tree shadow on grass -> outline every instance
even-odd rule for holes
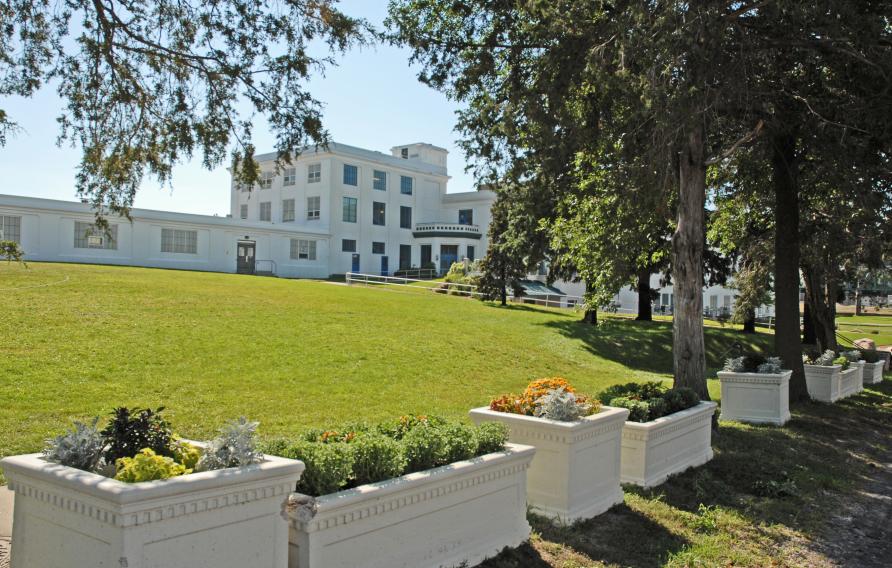
[[[622,318],[604,318],[598,326],[582,323],[575,319],[562,319],[541,324],[556,330],[565,337],[578,341],[593,355],[625,365],[634,370],[666,374],[672,374],[672,323],[660,321],[639,321]],[[733,329],[706,328],[705,340],[708,376],[714,376],[716,371],[720,369],[725,359],[735,353],[737,343],[743,352],[763,352],[771,343],[771,336],[764,334],[745,334]]]
[[[544,541],[550,543],[544,554],[529,544],[507,551],[479,566],[488,568],[543,567],[570,565],[581,566],[592,560],[635,568],[651,568],[661,566],[669,555],[680,550],[688,544],[687,540],[669,531],[665,527],[622,503],[596,518],[570,525],[554,524],[547,518],[534,514],[527,515],[533,530]]]

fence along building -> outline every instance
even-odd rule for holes
[[[270,273],[285,277],[316,278],[353,271],[389,273],[399,269],[434,265],[438,270],[447,270],[453,261],[466,257],[473,259],[485,255],[490,206],[496,197],[489,190],[447,194],[446,149],[423,143],[394,147],[390,155],[332,142],[327,148],[309,148],[283,169],[276,171],[274,153],[256,157],[261,167],[261,184],[250,189],[231,183],[231,214],[225,217],[136,209],[131,210],[131,220],[111,216],[109,232],[96,230],[92,208],[81,203],[0,194],[0,230],[2,237],[20,243],[28,260],[112,264],[225,272]]]

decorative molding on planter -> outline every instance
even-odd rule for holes
[[[711,444],[712,417],[718,407],[715,402],[701,401],[697,406],[644,423],[626,421],[623,427],[621,477],[622,482],[648,487],[658,485],[666,480],[669,476],[703,464],[712,459],[713,455]]]
[[[620,480],[621,438],[623,426],[630,411],[606,406],[598,413],[573,422],[563,422],[517,414],[493,411],[485,407],[470,410],[470,417],[477,424],[489,421],[501,422],[509,427],[509,439],[516,443],[533,445],[538,449],[527,476],[527,498],[531,506],[542,514],[568,523],[596,516],[624,500]]]
[[[287,567],[287,524],[282,521],[281,508],[305,468],[302,462],[269,456],[264,462],[251,466],[196,473],[164,480],[129,484],[88,472],[45,461],[39,453],[5,458],[0,463],[15,495],[12,568],[39,566],[67,567],[100,566],[137,568],[182,566],[184,557],[188,557],[190,566],[227,566],[247,561],[251,566],[278,568]]]
[[[732,420],[749,423],[783,425],[790,419],[789,402],[789,381],[792,373],[791,369],[778,374],[743,373],[723,371],[718,372],[718,377],[721,383],[721,419]]]
[[[473,565],[505,548],[518,546],[529,538],[530,528],[526,520],[526,473],[535,453],[535,448],[509,443],[504,451],[315,498],[294,494],[296,501],[313,504],[287,508],[290,527],[290,568],[389,568],[394,566],[429,567],[452,566],[466,562]]]
[[[865,363],[864,369],[863,382],[865,384],[878,384],[883,382],[883,373],[884,361],[879,361],[874,363]]]
[[[863,390],[862,379],[863,370],[860,362],[850,363],[850,368],[846,370],[841,371],[840,376],[840,398],[845,398],[853,395]]]
[[[812,399],[824,402],[834,402],[842,397],[841,373],[842,365],[836,365],[826,366],[805,364],[804,369],[808,393]]]

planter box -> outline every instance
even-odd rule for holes
[[[526,472],[535,452],[533,447],[508,444],[506,450],[453,464],[319,497],[313,505],[289,506],[290,534],[289,568],[437,568],[443,566],[474,565],[508,547],[517,547],[529,538],[530,528],[526,519]],[[295,493],[297,502],[313,503],[312,498]]]
[[[569,523],[599,515],[614,505],[624,501],[620,481],[621,437],[623,425],[629,414],[627,409],[604,407],[599,413],[574,422],[563,422],[510,413],[493,411],[486,407],[470,410],[470,416],[475,423],[494,421],[506,424],[510,431],[509,438],[512,442],[536,446],[536,453],[527,475],[527,499],[530,505],[542,514]]]
[[[718,376],[721,383],[721,419],[726,420],[733,420],[750,423],[766,423],[780,426],[786,423],[791,417],[789,409],[789,381],[793,371],[788,370],[778,374],[771,374],[719,371]]]
[[[864,361],[859,361],[854,363],[850,363],[850,368],[840,373],[840,384],[841,394],[840,398],[851,396],[863,390],[863,385],[862,378]]]
[[[878,384],[883,382],[883,373],[884,361],[879,361],[875,363],[865,363],[864,367],[863,384]]]
[[[257,465],[191,474],[166,480],[130,484],[73,468],[45,461],[39,453],[5,458],[0,463],[15,498],[11,568],[51,568],[195,568],[244,567],[283,568],[287,566],[287,525],[282,515],[282,508],[304,469],[303,462],[272,457]]]
[[[712,459],[711,434],[712,418],[718,406],[715,402],[703,401],[697,406],[644,423],[627,421],[623,427],[622,440],[621,481],[647,487],[659,485],[671,475],[703,464]]]
[[[825,402],[834,402],[842,397],[841,372],[842,367],[838,365],[825,366],[804,364],[804,369],[808,394],[812,399]]]

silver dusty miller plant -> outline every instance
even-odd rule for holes
[[[815,359],[808,364],[823,366],[832,366],[833,362],[836,358],[836,353],[832,350],[826,350],[820,355],[814,358]]]
[[[256,431],[259,423],[248,421],[244,416],[238,419],[228,422],[220,429],[220,435],[209,442],[196,467],[197,472],[243,466],[261,462],[264,455],[257,450]]]
[[[851,363],[853,363],[861,360],[862,356],[861,352],[858,350],[851,350],[847,351],[844,351],[840,354],[843,356]]]
[[[106,444],[105,439],[97,427],[99,417],[95,417],[90,424],[75,421],[72,429],[54,438],[47,440],[43,455],[46,460],[86,471],[96,471],[99,467]]]
[[[726,359],[723,370],[725,371],[734,372],[740,373],[745,372],[746,368],[745,363],[745,357],[741,356],[742,357],[730,358]]]
[[[781,359],[778,357],[767,357],[764,363],[760,364],[757,369],[757,373],[768,374],[779,374],[783,372]]]
[[[536,400],[535,416],[552,420],[561,421],[575,421],[585,414],[588,409],[588,405],[578,401],[573,393],[567,391],[562,387],[550,390],[543,396]]]

